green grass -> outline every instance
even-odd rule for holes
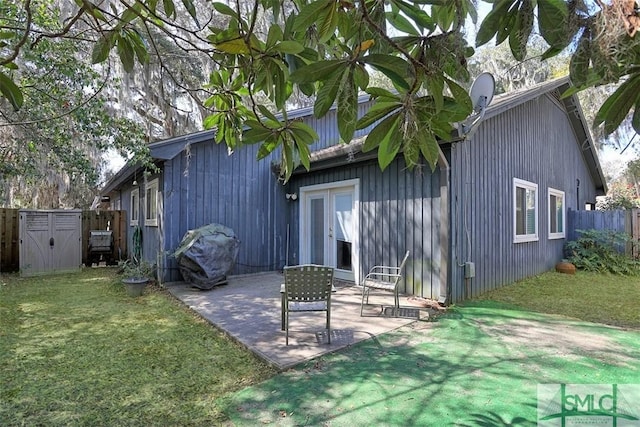
[[[559,314],[587,321],[623,327],[640,328],[640,276],[621,276],[578,271],[575,275],[570,275],[553,272],[548,272],[484,294],[478,299],[495,301],[513,305],[523,309],[544,313]]]
[[[141,298],[129,298],[111,269],[92,269],[80,273],[26,279],[2,276],[0,287],[0,425],[120,425],[174,425],[207,426],[227,422],[215,399],[272,376],[275,371],[160,290],[147,289]]]
[[[225,409],[236,426],[276,425],[283,426],[309,425],[318,426],[502,426],[511,425],[536,427],[537,423],[537,384],[640,384],[640,332],[572,320],[563,317],[529,312],[490,301],[476,301],[471,304],[459,307],[431,323],[420,322],[357,344],[344,351],[309,362],[225,398]],[[635,403],[640,397],[640,392],[626,398]]]

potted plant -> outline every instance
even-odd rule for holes
[[[131,259],[123,262],[120,265],[123,277],[122,282],[125,286],[128,295],[134,297],[141,296],[146,285],[152,280],[154,267],[149,262],[142,260]]]

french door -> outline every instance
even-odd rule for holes
[[[302,187],[300,191],[302,204],[300,212],[300,237],[301,259],[302,263],[307,263],[332,266],[335,270],[335,278],[352,281],[356,281],[358,258],[358,217],[357,213],[358,203],[358,180],[352,180],[318,186]]]

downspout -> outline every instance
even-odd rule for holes
[[[440,170],[440,195],[441,199],[440,206],[440,228],[439,232],[440,250],[440,287],[438,303],[442,305],[446,305],[450,299],[451,291],[448,274],[449,264],[449,246],[450,228],[452,224],[450,213],[449,199],[450,183],[450,166],[441,148],[438,146],[439,150],[437,164]]]

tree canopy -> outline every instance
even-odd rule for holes
[[[477,20],[477,1],[468,0],[256,0],[210,3],[207,8],[192,0],[122,0],[115,2],[76,0],[76,7],[68,11],[56,30],[44,29],[33,21],[33,12],[45,0],[26,0],[10,4],[18,10],[13,21],[3,21],[0,27],[0,92],[13,108],[21,109],[27,95],[20,77],[26,68],[21,58],[26,50],[53,38],[92,41],[92,63],[101,65],[115,52],[127,72],[148,61],[150,54],[158,49],[151,34],[159,31],[184,51],[204,53],[214,65],[202,90],[207,94],[203,104],[208,110],[203,126],[217,129],[216,140],[234,150],[245,144],[260,144],[259,159],[281,147],[283,176],[286,180],[299,163],[309,168],[310,145],[318,138],[313,129],[287,117],[287,109],[300,93],[312,98],[314,114],[322,118],[334,104],[337,108],[337,125],[342,143],[349,143],[356,130],[371,127],[362,150],[377,150],[379,165],[384,169],[399,154],[410,168],[426,161],[433,169],[439,157],[438,139],[450,139],[455,125],[472,113],[472,105],[464,83],[470,79],[469,62],[475,51],[465,35],[465,23]],[[516,61],[525,58],[532,33],[541,36],[545,43],[543,60],[567,51],[571,57],[569,73],[576,90],[619,81],[619,88],[605,100],[594,119],[608,135],[631,113],[634,131],[640,132],[640,40],[636,34],[640,26],[640,13],[636,0],[495,0],[478,28],[474,47],[506,41]],[[376,101],[364,117],[357,117],[358,95],[367,93]],[[371,76],[375,71],[388,80],[384,86]]]

